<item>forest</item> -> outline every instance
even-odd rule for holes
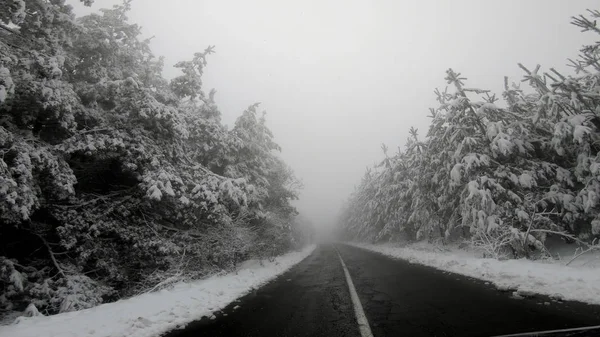
[[[278,154],[280,150],[257,104],[248,107],[229,128],[221,122],[221,114],[215,100],[215,89],[205,93],[201,76],[215,49],[212,45],[176,64],[181,74],[170,81],[163,77],[164,58],[153,56],[149,39],[143,38],[139,26],[128,21],[129,1],[98,13],[76,18],[71,7],[62,0],[0,0],[0,99],[0,290],[0,314],[14,310],[45,315],[82,309],[134,295],[161,289],[175,282],[192,280],[231,270],[240,262],[250,258],[266,259],[305,245],[312,233],[294,219],[298,213],[291,203],[297,196],[301,183]],[[81,0],[89,7],[92,0]]]
[[[504,91],[499,96],[487,90],[471,88],[462,74],[452,69],[447,70],[445,79],[448,86],[442,90],[435,90],[438,106],[429,110],[430,124],[424,136],[412,127],[404,148],[392,154],[382,145],[385,157],[379,164],[368,169],[341,211],[339,218],[340,233],[345,239],[369,242],[410,242],[425,240],[436,243],[455,243],[482,250],[484,257],[502,258],[538,258],[551,256],[544,242],[551,237],[582,246],[583,250],[597,249],[600,236],[600,41],[582,47],[576,59],[568,60],[573,72],[566,75],[553,68],[545,69],[517,64],[525,72],[521,83],[514,84],[504,77]],[[593,10],[572,19],[572,24],[588,34],[600,34],[596,21],[600,16],[600,11]]]

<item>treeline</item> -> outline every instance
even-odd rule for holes
[[[600,42],[581,48],[578,61],[570,60],[575,73],[567,77],[554,69],[544,72],[538,66],[532,70],[520,65],[524,72],[524,81],[530,87],[524,91],[504,78],[503,104],[498,103],[499,98],[488,91],[468,88],[462,75],[449,68],[445,78],[452,90],[435,91],[439,107],[430,110],[431,123],[425,137],[421,138],[413,127],[403,149],[390,156],[384,145],[385,159],[376,167],[369,169],[343,208],[340,218],[340,227],[345,238],[373,242],[401,240],[422,240],[461,241],[466,239],[492,257],[532,257],[548,253],[544,244],[547,237],[554,236],[584,244],[593,244],[600,234]],[[600,33],[595,21],[600,17],[600,11],[589,11],[589,16],[574,17],[572,23],[585,31]]]
[[[295,210],[289,202],[296,197],[299,184],[288,166],[276,154],[279,148],[256,105],[250,106],[229,129],[222,124],[213,91],[206,95],[202,90],[202,74],[213,48],[195,54],[191,60],[177,63],[182,75],[170,81],[162,77],[163,60],[152,55],[148,40],[141,39],[139,26],[128,22],[129,0],[120,6],[76,19],[71,8],[62,1],[32,0],[0,0],[0,314],[29,307],[28,312],[48,314],[82,309],[123,297],[163,287],[173,282],[198,278],[235,267],[236,262],[249,258],[268,258],[304,244],[310,230],[294,227]]]

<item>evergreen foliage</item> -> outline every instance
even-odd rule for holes
[[[485,90],[467,88],[461,74],[449,69],[445,78],[452,90],[435,91],[440,106],[430,111],[431,123],[424,140],[412,127],[404,149],[390,157],[384,145],[385,159],[375,168],[369,169],[341,212],[340,224],[346,238],[370,241],[411,240],[468,240],[485,251],[486,255],[496,257],[532,257],[547,254],[544,242],[549,235],[559,236],[568,241],[590,244],[600,237],[600,137],[600,42],[581,48],[580,60],[571,61],[575,74],[566,76],[551,68],[548,72],[542,72],[539,66],[531,70],[520,64],[525,73],[524,80],[531,88],[527,92],[505,79],[504,106],[500,106],[496,96]],[[586,31],[600,33],[595,21],[600,17],[600,11],[589,11],[588,16],[574,17],[572,23]]]
[[[303,242],[292,226],[296,212],[289,202],[296,197],[297,179],[276,153],[279,149],[255,104],[241,115],[231,130],[222,124],[212,90],[207,96],[202,90],[202,74],[213,47],[194,55],[191,60],[177,63],[182,75],[168,82],[162,76],[163,60],[153,56],[148,41],[141,38],[140,27],[127,21],[130,2],[77,19],[64,0],[0,0],[0,105],[0,290],[0,311],[16,310],[47,314],[76,310],[146,291],[159,289],[173,282],[198,278],[233,267],[237,262],[250,257],[266,258],[285,251]]]

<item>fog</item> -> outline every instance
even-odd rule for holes
[[[433,89],[444,86],[445,69],[452,67],[468,78],[467,86],[493,90],[500,96],[505,75],[519,83],[523,75],[517,62],[533,68],[537,64],[564,70],[567,58],[576,56],[580,46],[592,39],[568,23],[571,17],[597,5],[596,1],[539,0],[535,1],[353,1],[347,0],[297,1],[149,0],[133,1],[130,20],[141,25],[145,36],[153,37],[152,46],[156,56],[165,56],[165,76],[172,77],[178,74],[172,65],[211,45],[215,45],[216,54],[211,56],[204,77],[204,91],[216,88],[216,99],[225,123],[231,126],[239,114],[249,105],[259,101],[267,114],[268,124],[283,150],[281,155],[303,181],[304,187],[296,204],[300,212],[320,226],[330,226],[344,200],[360,180],[366,168],[382,158],[381,142],[393,149],[403,145],[410,126],[416,126],[424,137],[428,126],[428,107],[435,107]],[[70,0],[79,15],[121,2],[112,0],[97,0],[91,9]]]

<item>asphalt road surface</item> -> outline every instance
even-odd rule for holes
[[[542,296],[516,300],[508,293],[500,291],[482,281],[391,258],[364,250],[343,245],[320,245],[311,255],[275,280],[232,303],[222,311],[215,313],[216,319],[211,320],[205,317],[188,325],[185,329],[170,332],[167,337],[236,336],[244,337],[295,336],[338,336],[361,337],[361,331],[357,322],[356,307],[340,258],[341,257],[348,270],[361,307],[368,322],[367,335],[363,329],[362,336],[410,336],[489,336],[600,325],[600,307],[574,302],[557,302]],[[593,334],[580,332],[575,336],[600,336],[600,332]]]

